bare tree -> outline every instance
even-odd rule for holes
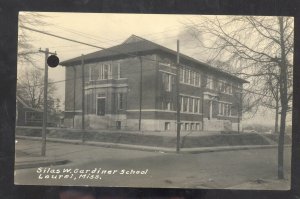
[[[33,12],[21,12],[19,15],[19,25],[18,46],[18,60],[20,63],[24,63],[28,64],[28,63],[34,66],[36,65],[34,56],[38,53],[38,50],[33,47],[31,43],[32,39],[33,39],[29,33],[28,32],[28,31],[20,27],[21,26],[35,27],[36,26],[41,27],[49,25],[49,24],[44,21],[45,16],[39,13]]]
[[[255,93],[260,93],[261,99],[260,101],[262,105],[271,104],[275,104],[275,110],[277,117],[280,112],[280,128],[278,148],[278,179],[284,179],[283,166],[284,134],[285,133],[286,117],[292,97],[293,52],[294,48],[293,34],[294,34],[293,18],[287,17],[265,17],[243,16],[237,16],[235,17],[208,17],[202,18],[202,22],[198,23],[197,21],[189,20],[187,26],[190,34],[196,39],[203,50],[210,53],[209,60],[224,60],[231,65],[230,70],[235,72],[235,74],[246,79],[251,83],[250,87]]]
[[[42,71],[38,69],[34,68],[28,68],[25,72],[21,74],[18,80],[17,89],[17,94],[25,100],[27,104],[31,106],[32,108],[43,109],[44,91],[44,79]],[[56,111],[57,103],[56,105],[57,101],[59,100],[55,99],[54,95],[56,88],[52,81],[50,80],[49,79],[48,90],[48,108],[49,112],[54,112]]]

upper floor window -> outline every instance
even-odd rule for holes
[[[195,85],[200,87],[201,85],[201,75],[199,73],[195,73]]]
[[[200,87],[201,85],[201,77],[200,73],[190,70],[186,68],[181,68],[180,71],[180,83],[182,83],[195,86]]]
[[[212,76],[207,76],[206,88],[211,89],[213,89],[213,80]]]
[[[190,79],[190,83],[191,85],[195,85],[195,75],[196,73],[192,71],[191,72]]]
[[[228,86],[228,93],[231,94],[233,93],[233,86],[231,82]]]
[[[232,83],[231,83],[224,81],[219,81],[219,88],[220,92],[230,94],[232,94],[233,90],[232,87]]]
[[[174,79],[173,75],[166,73],[162,72],[161,75],[162,73],[162,83],[164,91],[171,91],[172,89],[172,87]]]
[[[112,69],[110,64],[102,64],[100,65],[90,66],[90,71],[89,78],[90,76],[90,81],[99,80],[112,79]]]
[[[220,92],[225,93],[226,91],[226,83],[225,82],[220,80],[219,83],[219,88]]]
[[[190,79],[189,78],[189,74],[190,76],[189,70],[184,69],[183,72],[184,70],[183,75],[184,73],[184,78],[183,82],[188,84]]]
[[[180,82],[183,82],[184,80],[184,73],[183,75],[184,71],[181,67],[180,69]]]
[[[117,77],[118,79],[123,78],[123,73],[122,72],[120,63],[118,63],[117,66]]]

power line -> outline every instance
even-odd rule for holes
[[[85,37],[87,38],[94,39],[94,40],[102,42],[104,41],[102,41],[94,37],[98,37],[98,36],[86,33],[76,30],[73,29],[60,26],[58,27],[61,27],[57,29],[61,29],[78,35],[84,36],[85,35],[89,35]],[[182,27],[173,26],[169,26],[171,27],[167,27],[168,30],[157,32],[146,34],[138,35],[142,37],[152,35],[157,35],[162,33],[171,32],[169,31],[179,29]],[[104,39],[108,41],[105,41],[103,42],[106,43],[111,44],[111,42],[118,42],[119,42],[123,40],[123,38],[119,38],[117,39],[113,39],[115,40],[109,39]],[[172,27],[176,27],[177,28],[168,29]],[[177,37],[177,35],[175,36],[171,36],[172,37]],[[169,37],[167,38],[170,38],[170,35]],[[110,42],[106,42],[109,41],[110,41]]]
[[[39,32],[39,33],[44,34],[55,37],[66,40],[77,43],[93,47],[98,48],[102,50],[107,50],[113,52],[115,52],[131,56],[136,57],[137,57],[137,55],[128,53],[125,53],[109,49],[103,47],[90,44],[83,42],[78,41],[73,39],[71,39],[64,37],[42,31],[27,27],[23,26],[19,26],[22,28],[24,28],[32,31]],[[264,94],[254,92],[249,90],[244,90],[250,92],[254,94],[260,95],[263,96],[270,97],[272,96],[267,96]],[[142,59],[154,61],[158,61],[150,58],[144,58],[146,57],[142,58]],[[222,72],[228,73],[222,70],[218,69],[219,70]],[[67,80],[62,80],[65,81]]]
[[[73,42],[78,43],[89,46],[97,48],[104,50],[105,48],[98,46],[90,44],[83,42],[82,42],[75,40],[60,36],[50,33],[49,33],[42,31],[27,27],[21,25],[20,27],[22,28],[36,32],[38,32],[42,34],[44,34],[58,38],[66,40]]]
[[[102,42],[108,44],[112,45],[112,41],[114,43],[124,40],[124,38],[117,39],[113,40],[107,40],[111,42],[109,42],[97,39],[95,35],[93,35],[82,32],[69,28],[66,28],[61,26],[59,27],[55,27],[57,28],[74,34],[79,35],[86,38],[92,39],[96,41]],[[144,36],[155,35],[162,34],[160,33],[170,32],[170,30],[173,30],[181,28],[179,27],[159,32],[146,34],[138,35],[144,37]],[[178,37],[178,35],[173,35],[175,36],[168,36],[168,38],[162,38],[154,39],[155,41],[160,40],[162,40],[174,38]],[[186,38],[185,39],[181,39],[181,41],[191,41]],[[87,35],[92,35],[90,36],[85,36]],[[94,44],[98,44],[96,43],[91,43]],[[52,46],[51,46],[52,48],[54,47]],[[70,47],[72,47],[71,45]]]
[[[57,35],[50,33],[49,33],[42,31],[27,27],[23,26],[19,26],[22,28],[27,29],[31,31],[37,32],[43,34],[44,34],[58,38],[73,42],[78,43],[89,46],[101,49],[101,50],[105,50],[113,52],[122,54],[131,56],[132,57],[137,57],[137,55],[136,54],[126,53],[118,51],[105,48],[100,46],[94,45],[79,41],[72,39],[71,39]],[[156,60],[149,58],[145,58],[145,57],[141,59],[147,60],[156,61]]]

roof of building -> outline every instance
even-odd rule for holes
[[[170,54],[176,56],[177,52],[175,51],[155,43],[135,35],[132,35],[122,43],[118,45],[98,51],[84,55],[84,61],[87,63],[110,58],[118,56],[130,56],[135,57],[143,53],[153,51],[162,51]],[[180,53],[180,59],[196,63],[207,69],[217,73],[221,73],[223,75],[228,76],[241,82],[242,83],[249,83],[249,82],[236,76],[226,72],[222,70],[188,56]],[[82,55],[62,62],[61,61],[60,65],[65,66],[72,66],[81,63]]]

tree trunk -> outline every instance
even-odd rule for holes
[[[275,115],[276,113],[275,118],[275,129],[274,134],[277,135],[278,135],[278,127],[279,113],[277,112],[279,112],[278,108],[279,110],[278,101],[276,101],[276,109],[275,113],[276,111]]]
[[[278,179],[284,179],[284,173],[283,169],[284,161],[284,140],[286,116],[286,109],[284,112],[283,108],[281,114],[281,119],[280,123],[281,123],[279,136],[278,145]]]
[[[274,133],[277,137],[278,133],[278,129],[279,115],[279,92],[278,83],[276,86],[276,94],[275,94],[276,96],[275,101],[276,99],[276,103],[275,110],[276,108],[275,112],[276,116],[275,114],[275,131]]]
[[[283,34],[284,36],[283,23],[283,17],[278,17],[280,32],[281,53],[281,59],[279,60],[280,72],[280,81],[279,87],[280,85],[280,95],[281,109],[280,130],[278,144],[278,179],[283,179],[284,177],[284,168],[283,170],[284,162],[284,139],[286,120],[286,115],[288,106],[287,91],[287,70],[286,59],[284,41]]]

